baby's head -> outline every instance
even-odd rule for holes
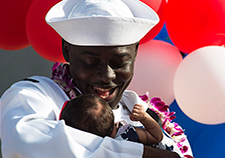
[[[66,124],[69,126],[85,131],[104,137],[106,136],[110,136],[113,130],[114,126],[114,116],[111,108],[106,101],[96,96],[89,94],[85,94],[77,97],[67,102],[66,106],[62,109],[61,114],[61,119],[64,119]]]

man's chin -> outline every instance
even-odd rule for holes
[[[118,96],[118,94],[114,99],[108,102],[108,103],[112,109],[117,109],[118,107],[118,102],[119,104],[121,97],[122,99],[122,95]]]

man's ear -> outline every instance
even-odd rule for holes
[[[66,41],[63,39],[62,40],[62,50],[65,61],[69,62],[69,56],[70,44]]]

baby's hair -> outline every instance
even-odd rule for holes
[[[61,119],[64,119],[66,124],[69,126],[88,132],[95,134],[102,137],[109,136],[111,135],[114,125],[114,116],[111,108],[105,100],[101,99],[101,98],[91,94],[83,94],[69,101],[68,102],[64,108],[61,113]]]

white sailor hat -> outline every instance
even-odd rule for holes
[[[139,41],[159,22],[159,18],[155,11],[148,6],[142,2],[138,0],[63,0],[58,3],[51,8],[47,14],[45,19],[48,24],[64,39],[68,42],[75,45],[92,46],[122,45],[127,45],[135,43]]]

